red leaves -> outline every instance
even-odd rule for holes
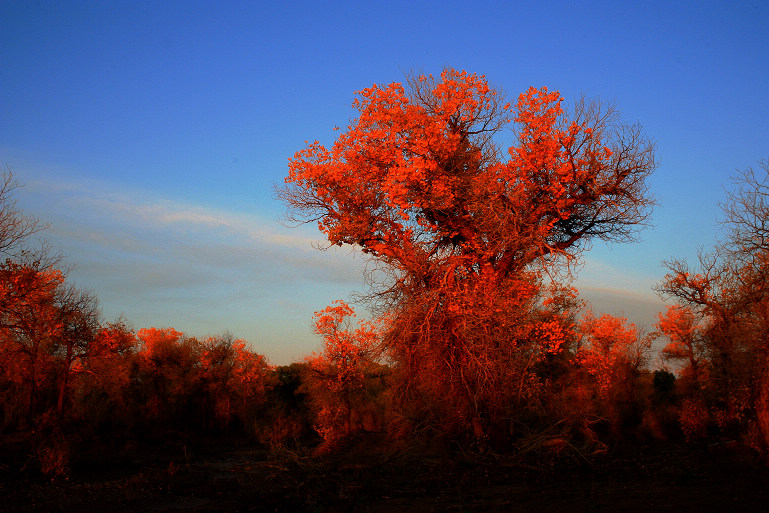
[[[357,428],[355,424],[356,403],[360,403],[360,396],[365,396],[367,376],[376,364],[379,334],[374,324],[360,320],[353,329],[352,320],[355,316],[354,310],[342,300],[337,300],[331,305],[315,313],[315,332],[323,337],[323,350],[319,353],[314,353],[308,360],[312,372],[309,377],[310,396],[315,410],[315,428],[328,444],[348,435]]]
[[[335,389],[354,388],[362,387],[365,370],[374,362],[379,334],[374,324],[361,320],[353,331],[350,319],[355,317],[354,310],[342,300],[336,300],[333,304],[320,311],[315,313],[315,333],[323,337],[323,351],[319,354],[314,354],[310,359],[311,366],[327,377],[329,386]]]
[[[600,393],[604,397],[608,395],[611,388],[622,385],[622,381],[628,370],[638,370],[651,344],[651,337],[642,337],[640,332],[634,324],[628,324],[626,319],[605,314],[597,318],[590,313],[583,320],[581,328],[585,345],[582,346],[577,354],[577,360],[597,381]]]
[[[51,268],[40,269],[20,264],[7,260],[0,268],[0,303],[3,313],[2,325],[7,328],[22,328],[25,323],[18,317],[25,315],[35,315],[39,317],[46,317],[52,320],[55,315],[55,308],[56,294],[64,282],[63,276],[59,270]],[[56,329],[56,325],[48,327]]]
[[[24,361],[24,365],[31,368],[53,351],[53,347],[56,341],[62,338],[64,325],[62,321],[60,296],[64,282],[63,274],[55,268],[45,268],[41,269],[8,260],[0,266],[0,351],[7,352],[12,359]]]
[[[565,114],[559,93],[533,87],[521,94],[513,110],[482,76],[446,69],[439,78],[420,76],[410,80],[408,92],[400,83],[364,89],[353,104],[360,114],[329,150],[315,141],[289,160],[289,174],[279,195],[288,205],[291,219],[316,222],[331,244],[354,244],[396,268],[410,272],[423,254],[435,258],[452,240],[451,253],[472,256],[472,261],[499,267],[499,273],[506,274],[550,255],[550,260],[574,256],[583,237],[625,238],[633,224],[643,220],[650,200],[644,196],[643,180],[654,167],[651,146],[634,132],[625,138],[610,108],[604,113],[598,105],[578,103],[571,118]],[[508,150],[509,160],[503,161],[494,140],[511,123],[517,140]],[[611,145],[622,148],[622,161],[613,161]]]
[[[106,356],[128,353],[135,349],[136,342],[136,338],[133,332],[122,322],[116,322],[103,327],[97,333],[94,340],[92,353],[93,355]]]
[[[172,350],[183,340],[184,334],[172,328],[158,329],[160,328],[145,328],[138,331],[137,337],[143,346],[142,353],[147,355],[148,358],[160,357]]]
[[[439,83],[432,83],[432,78],[422,77],[421,81],[435,87],[425,88],[423,102],[410,103],[402,86],[396,83],[382,89],[376,86],[360,92],[354,104],[361,114],[348,132],[339,136],[331,151],[315,144],[296,154],[290,163],[287,184],[296,184],[296,192],[303,191],[294,206],[307,207],[322,215],[319,226],[328,236],[331,243],[344,242],[364,246],[376,255],[395,256],[392,247],[410,246],[414,232],[411,222],[433,230],[435,221],[419,215],[420,211],[452,208],[456,197],[451,170],[445,164],[459,149],[470,128],[488,107],[491,100],[488,86],[482,78],[462,72],[445,71]],[[305,201],[314,196],[318,202]]]
[[[643,181],[655,167],[653,146],[640,135],[638,128],[619,125],[612,108],[604,109],[597,103],[577,102],[572,114],[565,113],[559,92],[530,88],[512,106],[480,76],[446,68],[439,77],[415,76],[404,85],[373,86],[360,92],[353,104],[359,115],[329,148],[313,143],[289,160],[289,174],[277,195],[288,205],[290,221],[316,222],[331,244],[351,244],[377,259],[390,280],[375,292],[393,314],[386,342],[393,357],[406,369],[403,375],[439,395],[450,395],[455,403],[446,406],[446,415],[480,415],[479,411],[500,409],[514,386],[518,402],[541,354],[558,353],[574,337],[569,312],[552,312],[538,303],[543,297],[542,274],[557,275],[553,268],[570,270],[569,265],[591,239],[627,240],[636,224],[644,221],[650,204]],[[316,315],[316,331],[326,339],[326,364],[344,361],[356,352],[351,333],[337,326],[350,312],[338,304]],[[506,129],[512,129],[514,139],[506,154],[497,146]]]

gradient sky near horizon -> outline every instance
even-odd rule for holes
[[[0,1],[0,164],[13,170],[24,187],[15,194],[20,207],[51,225],[45,236],[66,255],[72,283],[96,292],[107,321],[123,314],[136,327],[172,327],[198,337],[229,331],[277,364],[299,360],[320,346],[310,327],[313,312],[365,288],[361,271],[366,262],[348,250],[317,252],[311,244],[321,236],[315,227],[288,228],[279,222],[285,208],[272,195],[287,173],[287,160],[309,140],[332,143],[333,127],[348,125],[354,92],[374,84],[399,81],[411,70],[437,74],[446,66],[479,73],[513,98],[530,86],[558,89],[567,102],[581,94],[615,102],[627,122],[638,122],[656,143],[660,165],[648,184],[659,205],[637,244],[597,245],[587,252],[576,285],[597,311],[617,314],[650,328],[662,304],[650,288],[664,277],[663,259],[695,259],[698,248],[709,248],[719,235],[719,207],[734,173],[769,157],[769,5],[766,1],[520,2],[389,1],[385,2]]]

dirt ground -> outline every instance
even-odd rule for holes
[[[524,461],[516,457],[408,451],[393,454],[357,452],[343,456],[309,458],[286,452],[270,455],[261,447],[238,446],[148,450],[126,458],[112,459],[93,454],[72,465],[69,477],[50,480],[31,473],[0,466],[0,512],[150,513],[207,512],[367,512],[389,513],[434,512],[620,512],[692,511],[703,512],[769,511],[769,469],[755,454],[732,443],[699,446],[662,445],[625,448],[588,460],[570,455],[531,457]]]

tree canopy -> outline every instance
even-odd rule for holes
[[[569,115],[564,110],[559,92],[533,88],[521,94],[515,104],[507,101],[501,92],[491,88],[483,76],[447,69],[438,78],[421,75],[409,78],[407,87],[397,83],[362,90],[353,104],[360,114],[328,149],[316,141],[290,159],[289,174],[279,195],[289,207],[289,219],[316,223],[332,244],[354,244],[402,272],[413,274],[429,283],[470,275],[492,275],[500,281],[536,262],[550,263],[573,256],[593,239],[626,241],[648,217],[653,202],[644,181],[655,168],[654,145],[644,137],[639,126],[623,124],[614,108],[579,99]],[[513,142],[504,155],[499,141],[512,128]]]

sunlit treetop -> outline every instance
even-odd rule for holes
[[[413,272],[438,265],[444,275],[484,274],[502,279],[533,264],[571,259],[591,240],[623,241],[631,239],[637,227],[647,220],[652,202],[644,181],[655,168],[653,145],[642,135],[639,126],[622,124],[613,108],[580,99],[567,115],[560,94],[545,88],[530,88],[513,103],[506,100],[502,93],[490,87],[484,77],[447,68],[439,77],[421,75],[408,78],[407,86],[397,83],[360,90],[353,104],[359,114],[329,149],[316,141],[291,157],[286,185],[279,190],[279,197],[287,204],[289,221],[316,222],[331,244],[351,244],[401,270]],[[506,135],[510,129],[514,139],[505,153],[496,144]]]

